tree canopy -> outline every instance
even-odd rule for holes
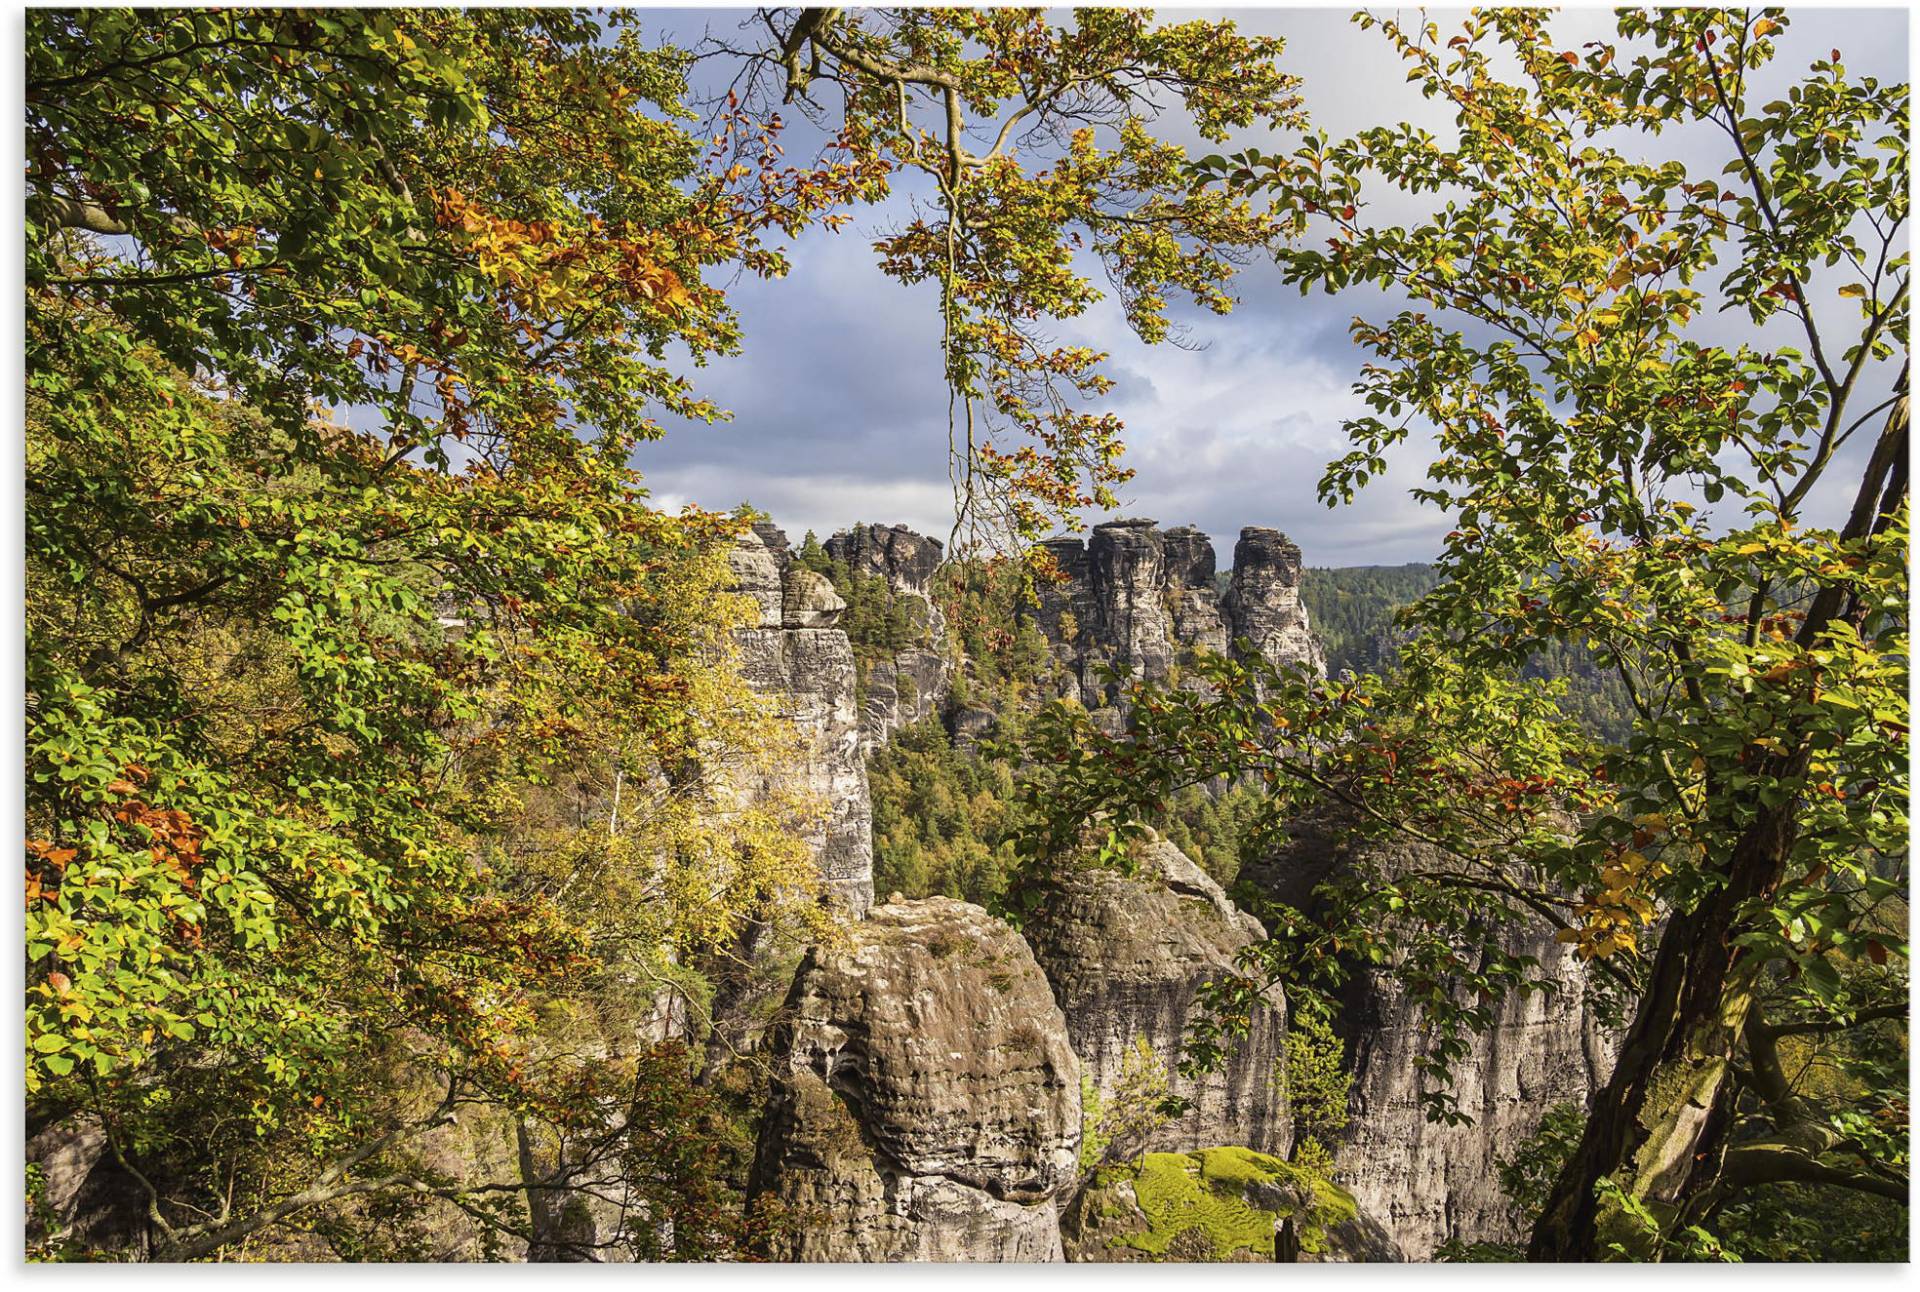
[[[1621,1057],[1534,1229],[1532,1255],[1566,1260],[1697,1251],[1746,1185],[1798,1180],[1905,1199],[1905,1151],[1864,1124],[1905,1117],[1905,1085],[1890,1072],[1851,1109],[1806,1099],[1780,1068],[1774,1037],[1836,1034],[1904,1012],[1907,803],[1907,87],[1851,77],[1837,55],[1816,60],[1778,103],[1750,103],[1749,82],[1774,56],[1786,15],[1706,10],[1622,12],[1616,39],[1565,50],[1540,11],[1483,10],[1452,30],[1371,18],[1423,93],[1451,109],[1451,139],[1403,123],[1336,140],[1314,132],[1292,154],[1205,158],[1200,175],[1313,220],[1317,236],[1275,248],[1281,274],[1304,290],[1390,286],[1409,301],[1397,315],[1352,325],[1370,359],[1357,384],[1372,413],[1347,424],[1354,450],[1328,469],[1321,496],[1337,506],[1382,470],[1417,422],[1437,431],[1439,453],[1418,496],[1454,516],[1435,586],[1402,618],[1411,635],[1388,674],[1330,681],[1222,664],[1210,698],[1177,691],[1142,694],[1135,733],[1114,739],[1067,713],[1042,730],[1036,756],[1059,767],[1034,848],[1056,850],[1106,811],[1110,834],[1177,786],[1223,774],[1264,778],[1275,823],[1317,797],[1344,801],[1364,830],[1409,832],[1449,860],[1436,874],[1360,876],[1321,927],[1302,921],[1256,972],[1301,977],[1329,950],[1396,964],[1445,1030],[1485,1025],[1485,1001],[1533,981],[1486,930],[1504,920],[1541,917],[1605,972],[1633,1009]],[[1520,667],[1554,643],[1595,652],[1619,678],[1634,711],[1625,739],[1595,742]],[[1658,148],[1665,133],[1689,128],[1719,142],[1719,164],[1701,174]],[[1387,189],[1431,198],[1432,214],[1402,224],[1370,215]],[[1810,498],[1831,481],[1852,501],[1836,524],[1810,519]]]
[[[1218,314],[1229,312],[1235,267],[1273,234],[1275,219],[1243,197],[1190,185],[1184,149],[1155,132],[1159,118],[1172,115],[1216,143],[1236,128],[1304,123],[1297,78],[1278,67],[1279,38],[1240,35],[1232,21],[1205,19],[1159,24],[1146,9],[1078,9],[1063,23],[1039,9],[760,10],[763,43],[718,43],[746,60],[739,97],[751,105],[778,98],[828,124],[852,166],[931,197],[931,208],[875,241],[883,270],[904,283],[934,282],[940,290],[958,538],[1022,549],[1062,524],[1078,529],[1082,507],[1114,505],[1113,488],[1127,479],[1119,419],[1084,405],[1112,387],[1093,349],[1054,343],[1045,324],[1080,317],[1103,295],[1087,271],[1091,260],[1103,270],[1135,333],[1153,342],[1169,335],[1168,300],[1177,293]]]
[[[578,1065],[594,1051],[556,1046],[541,1013],[612,974],[632,944],[595,936],[554,839],[528,853],[536,788],[595,764],[631,777],[625,837],[607,823],[588,877],[597,896],[652,897],[660,949],[723,937],[750,908],[809,900],[814,879],[778,807],[741,817],[720,778],[687,774],[732,748],[778,749],[730,666],[729,517],[653,512],[625,457],[658,410],[707,411],[663,358],[670,342],[701,356],[734,344],[734,322],[702,273],[722,264],[777,271],[758,233],[814,200],[799,184],[739,195],[700,168],[703,145],[685,132],[680,59],[642,44],[626,18],[542,12],[38,11],[29,41],[27,910],[29,1097],[96,1116],[144,1198],[158,1255],[200,1256],[319,1203],[383,1189],[484,1198],[402,1160],[409,1141],[479,1104],[573,1125],[590,1105]],[[634,1058],[630,1041],[600,1055],[607,1087]]]

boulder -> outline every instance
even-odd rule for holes
[[[795,566],[787,570],[783,581],[782,626],[791,629],[822,629],[836,627],[847,604],[827,578],[811,570]]]
[[[791,1221],[772,1242],[774,1259],[805,1261],[1061,1260],[1056,1201],[1074,1183],[1080,1136],[1080,1070],[1046,981],[1018,933],[976,906],[941,897],[876,905],[843,946],[815,948],[801,965],[767,1048],[773,1070],[771,1096],[758,1143],[750,1193],[775,1199]]]
[[[1399,1257],[1361,1217],[1355,1200],[1337,1186],[1275,1156],[1229,1145],[1184,1153],[1148,1153],[1136,1162],[1101,1170],[1076,1197],[1062,1217],[1063,1249],[1068,1260],[1095,1262],[1268,1262],[1276,1259],[1276,1244],[1298,1246],[1296,1259],[1312,1261],[1391,1260]]]
[[[1191,1102],[1188,1112],[1128,1149],[1186,1150],[1227,1143],[1280,1152],[1288,1147],[1290,1125],[1283,1082],[1287,1002],[1276,986],[1252,1015],[1248,1033],[1214,1071],[1192,1080],[1176,1070],[1185,1034],[1203,985],[1236,971],[1237,952],[1266,935],[1258,921],[1235,908],[1220,887],[1172,844],[1154,836],[1131,849],[1137,875],[1087,868],[1055,879],[1026,924],[1025,933],[1066,1017],[1069,1037],[1089,1082],[1104,1104],[1110,1107],[1142,1039],[1166,1071],[1170,1092]]]

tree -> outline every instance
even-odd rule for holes
[[[1064,714],[1042,730],[1037,754],[1057,766],[1035,852],[1104,813],[1111,834],[1176,785],[1221,774],[1261,776],[1274,792],[1274,818],[1316,797],[1342,800],[1360,828],[1416,835],[1448,862],[1417,874],[1362,874],[1340,888],[1325,926],[1299,926],[1267,948],[1266,971],[1304,973],[1318,950],[1394,964],[1447,1031],[1481,1024],[1484,1001],[1532,981],[1531,965],[1475,958],[1490,921],[1546,918],[1634,1004],[1622,1051],[1532,1234],[1540,1259],[1647,1258],[1700,1248],[1706,1224],[1747,1187],[1791,1180],[1905,1201],[1905,1143],[1879,1134],[1878,1096],[1839,1109],[1807,1096],[1770,1051],[1775,1038],[1904,1021],[1907,794],[1907,87],[1851,78],[1835,50],[1773,104],[1749,103],[1750,79],[1776,55],[1784,15],[1702,10],[1621,13],[1617,41],[1560,49],[1536,10],[1477,11],[1455,33],[1376,20],[1423,93],[1450,106],[1457,139],[1402,124],[1335,141],[1315,133],[1293,155],[1206,159],[1202,173],[1315,220],[1327,238],[1275,249],[1287,280],[1333,292],[1377,284],[1411,301],[1386,322],[1355,321],[1354,338],[1373,353],[1357,385],[1374,413],[1347,425],[1355,447],[1321,484],[1330,505],[1350,500],[1419,422],[1437,432],[1440,453],[1417,496],[1454,514],[1435,589],[1416,603],[1395,673],[1329,682],[1221,663],[1210,698],[1143,692],[1132,738],[1111,742]],[[1549,689],[1518,676],[1533,653],[1552,643],[1593,649],[1619,677],[1635,712],[1627,740],[1596,745],[1559,716]],[[1724,170],[1703,176],[1657,150],[1664,131],[1717,141]],[[1371,220],[1382,188],[1419,196],[1431,213],[1400,226]],[[1838,523],[1821,524],[1811,504],[1825,485],[1848,501]]]
[[[1189,186],[1184,150],[1153,135],[1153,120],[1176,105],[1205,139],[1220,142],[1232,128],[1302,122],[1295,79],[1274,66],[1282,41],[1240,35],[1229,21],[1199,20],[1155,26],[1150,9],[1082,9],[1058,26],[1040,9],[818,9],[761,11],[745,25],[766,42],[714,48],[745,60],[738,101],[791,103],[835,128],[834,141],[856,168],[906,180],[931,197],[937,216],[916,218],[875,243],[885,271],[904,283],[939,283],[955,458],[956,537],[1037,540],[1058,522],[1076,528],[1081,506],[1113,506],[1112,487],[1126,479],[1117,419],[1075,406],[1111,387],[1091,349],[1057,345],[1042,331],[1046,320],[1078,318],[1102,294],[1075,263],[1084,254],[1101,263],[1135,332],[1153,342],[1168,336],[1167,297],[1177,291],[1216,313],[1227,313],[1234,266],[1276,226],[1246,201]]]
[[[587,892],[507,846],[509,807],[582,764],[637,778],[628,787],[629,836],[616,834],[583,881],[603,899],[614,871],[669,924],[709,933],[771,891],[796,901],[791,848],[756,851],[750,867],[725,817],[653,828],[645,850],[634,800],[686,785],[743,720],[725,651],[726,539],[744,522],[655,512],[625,463],[659,410],[713,412],[661,358],[670,343],[701,357],[734,344],[724,297],[701,276],[716,265],[777,273],[760,231],[806,219],[838,181],[798,173],[760,183],[711,174],[681,123],[681,58],[647,49],[624,14],[97,10],[36,12],[27,71],[27,1041],[29,1098],[98,1118],[127,1177],[142,1191],[154,1253],[187,1260],[253,1240],[316,1209],[380,1196],[442,1201],[514,1233],[497,1206],[526,1182],[446,1178],[414,1151],[460,1117],[506,1113],[579,1126],[626,1096],[589,1087],[665,1070],[631,1053],[567,1049],[542,1014],[635,967],[612,938],[596,945]],[[671,1091],[633,1090],[631,1102],[672,1104]]]

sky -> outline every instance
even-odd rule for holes
[[[954,514],[947,473],[946,393],[940,377],[938,301],[931,286],[905,287],[881,275],[870,242],[903,214],[897,206],[861,209],[839,233],[808,232],[791,246],[792,272],[782,281],[739,280],[729,291],[746,336],[741,354],[715,360],[693,374],[698,390],[734,415],[720,425],[678,423],[634,456],[658,505],[724,509],[750,502],[797,538],[809,528],[824,536],[855,523],[899,523],[944,538]],[[1347,336],[1353,315],[1386,316],[1393,304],[1385,295],[1301,296],[1268,261],[1254,261],[1236,281],[1240,304],[1224,319],[1190,307],[1171,311],[1186,327],[1184,346],[1142,344],[1129,332],[1111,300],[1052,329],[1061,342],[1107,350],[1116,388],[1099,406],[1121,415],[1134,475],[1114,512],[1088,512],[1088,522],[1124,515],[1198,526],[1212,536],[1224,568],[1242,526],[1273,526],[1293,537],[1310,566],[1344,566],[1430,560],[1450,522],[1407,495],[1422,475],[1431,443],[1415,438],[1350,505],[1330,510],[1316,499],[1321,471],[1346,448],[1341,421],[1365,411],[1351,389],[1365,355]],[[1315,126],[1336,135],[1405,120],[1442,134],[1448,117],[1412,88],[1378,31],[1360,31],[1346,9],[1160,10],[1163,21],[1225,13],[1245,30],[1285,36],[1282,66],[1303,80],[1302,92]],[[1796,9],[1773,76],[1779,77],[1837,46],[1852,73],[1908,80],[1908,15],[1904,9]],[[644,32],[692,49],[706,31],[736,39],[747,10],[640,10]],[[1553,31],[1569,47],[1611,33],[1608,14],[1588,9],[1559,15]],[[723,59],[697,65],[695,93],[724,83]],[[1292,139],[1248,135],[1230,144],[1285,152]],[[1215,152],[1169,121],[1164,135]],[[1461,14],[1436,8],[1427,15],[1445,28]],[[787,143],[798,154],[808,136],[796,128]],[[1683,160],[1696,145],[1668,138]]]

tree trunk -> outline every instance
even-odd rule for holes
[[[1748,899],[1768,896],[1778,887],[1798,828],[1790,807],[1757,819],[1741,839],[1729,864],[1730,883],[1694,911],[1674,916],[1662,935],[1647,988],[1608,1084],[1597,1097],[1580,1144],[1559,1177],[1533,1234],[1529,1254],[1535,1260],[1658,1259],[1665,1238],[1693,1195],[1711,1184],[1718,1171],[1717,1131],[1724,1123],[1730,1068],[1751,1005],[1754,977],[1751,959],[1732,943],[1741,930],[1735,914]],[[1598,1198],[1595,1187],[1610,1178],[1620,1191]]]
[[[1635,1019],[1607,1085],[1596,1097],[1580,1144],[1562,1170],[1531,1236],[1529,1257],[1541,1261],[1586,1261],[1617,1258],[1657,1260],[1689,1204],[1716,1183],[1725,1149],[1720,1140],[1729,1118],[1730,1069],[1751,1008],[1757,964],[1733,942],[1744,930],[1737,916],[1748,900],[1770,898],[1780,885],[1800,827],[1795,802],[1771,808],[1756,804],[1756,814],[1722,868],[1728,882],[1691,912],[1676,913],[1662,935]],[[1842,537],[1856,540],[1878,531],[1905,499],[1908,410],[1903,369],[1899,392],[1865,472]],[[1829,584],[1817,594],[1797,638],[1803,647],[1854,606],[1841,588]],[[1809,756],[1800,733],[1782,733],[1797,752],[1772,759],[1763,776],[1786,779],[1804,774]]]
[[[529,1204],[530,1238],[527,1260],[531,1263],[570,1263],[595,1261],[597,1229],[586,1198],[566,1186],[568,1171],[565,1141],[560,1142],[549,1165],[540,1164],[526,1119],[516,1117],[516,1134],[522,1180]]]

